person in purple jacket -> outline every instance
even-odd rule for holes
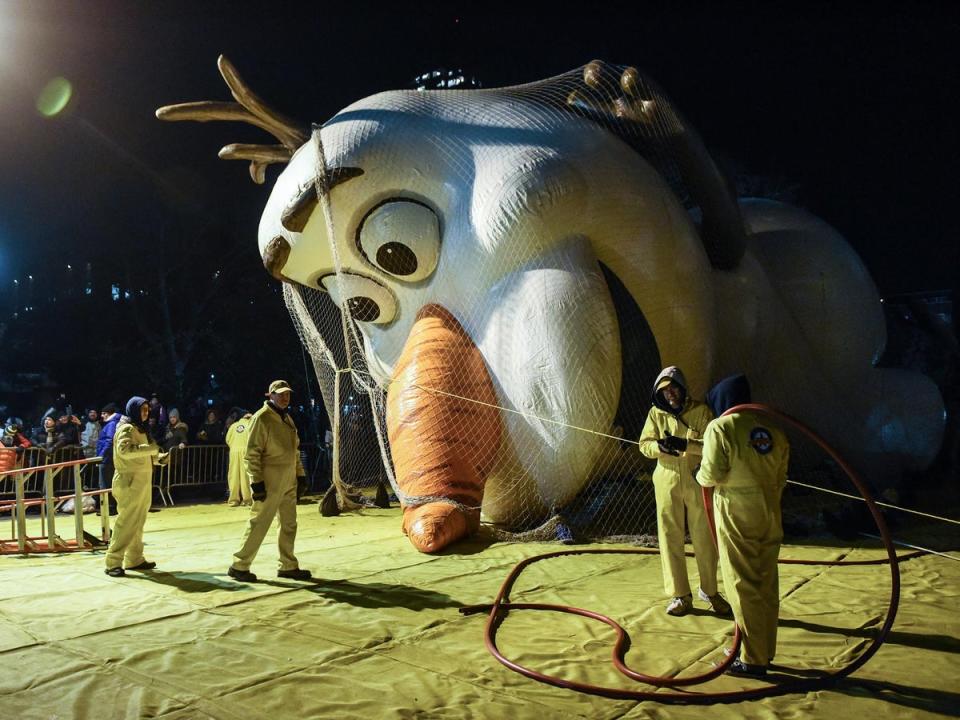
[[[99,489],[108,491],[112,485],[112,479],[114,474],[113,449],[113,442],[117,425],[122,416],[117,405],[109,402],[101,411],[101,417],[103,424],[96,445],[96,455],[103,458],[99,467]],[[110,498],[110,515],[116,514],[116,505]]]

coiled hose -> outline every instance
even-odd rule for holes
[[[511,610],[544,610],[576,615],[602,622],[613,628],[617,635],[610,659],[619,672],[634,680],[658,687],[678,688],[704,683],[724,673],[737,655],[740,644],[740,628],[735,625],[732,650],[722,663],[706,673],[682,678],[651,676],[633,670],[624,663],[630,637],[619,624],[608,616],[584,609],[545,603],[510,603],[509,598],[511,590],[524,569],[536,562],[564,556],[588,554],[651,554],[659,551],[643,549],[571,549],[542,554],[523,560],[514,567],[502,585],[493,603],[461,608],[460,612],[465,615],[481,612],[489,612],[485,630],[485,646],[498,661],[512,670],[540,682],[593,695],[618,699],[645,700],[678,704],[707,704],[757,699],[823,688],[851,674],[861,667],[876,653],[887,637],[894,623],[899,603],[900,589],[899,562],[924,554],[917,552],[898,557],[885,521],[861,478],[826,441],[799,420],[765,405],[750,403],[730,408],[724,415],[745,411],[757,412],[796,429],[813,441],[836,462],[861,494],[876,524],[887,555],[887,560],[855,561],[834,561],[830,565],[856,565],[889,564],[891,577],[890,597],[884,623],[866,650],[847,665],[835,671],[822,671],[818,676],[793,679],[764,687],[728,692],[666,692],[654,690],[631,690],[600,686],[565,679],[541,673],[506,658],[497,647],[495,635]],[[710,498],[704,488],[704,499],[716,543]],[[820,562],[804,560],[778,560],[784,564],[825,564]]]

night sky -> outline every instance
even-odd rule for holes
[[[397,10],[340,9],[341,3],[141,2],[94,0],[64,2],[0,0],[0,288],[31,272],[42,286],[52,264],[82,261],[117,245],[154,241],[153,227],[174,209],[212,218],[246,233],[252,273],[262,273],[256,253],[256,225],[277,169],[268,170],[268,185],[254,186],[244,163],[218,161],[216,151],[227,142],[263,142],[267,137],[253,128],[231,124],[163,124],[153,116],[157,106],[182,101],[230,98],[214,65],[219,52],[229,56],[249,84],[274,107],[299,120],[321,122],[352,101],[381,90],[409,87],[414,75],[439,67],[461,67],[490,87],[533,81],[572,69],[594,58],[637,66],[657,80],[717,154],[752,172],[796,183],[798,202],[837,227],[862,255],[883,294],[956,287],[960,260],[955,222],[958,147],[957,78],[958,16],[955,3],[855,3],[840,9],[816,3],[729,5],[636,2],[600,9],[590,3],[559,15],[492,6],[397,4]],[[36,111],[37,93],[55,75],[73,83],[74,97],[63,115],[47,120]]]

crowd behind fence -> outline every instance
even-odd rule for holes
[[[154,468],[153,484],[164,505],[173,504],[172,489],[205,486],[213,491],[219,486],[226,494],[229,459],[229,448],[225,445],[188,445],[183,448],[175,447],[171,449],[168,465]],[[25,497],[42,497],[44,493],[44,470],[37,469],[47,464],[70,462],[84,459],[80,446],[67,446],[50,453],[38,446],[19,450],[17,465],[23,472]],[[310,479],[310,490],[321,490],[329,484],[330,458],[328,448],[310,443],[301,445],[301,458]],[[78,467],[84,490],[98,489],[99,463],[89,463]],[[54,478],[53,492],[58,495],[72,492],[74,487],[72,472],[59,472]],[[15,483],[13,475],[0,478],[0,499],[15,497]]]

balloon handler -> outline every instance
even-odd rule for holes
[[[276,380],[269,384],[266,403],[250,418],[248,430],[249,436],[244,462],[246,477],[250,484],[253,505],[241,548],[235,553],[233,563],[228,570],[228,575],[242,582],[256,582],[257,576],[249,569],[275,516],[279,514],[280,526],[278,538],[279,552],[279,566],[278,577],[306,581],[312,578],[310,571],[300,568],[293,551],[297,528],[296,510],[298,478],[306,476],[300,458],[297,428],[288,412],[292,390],[285,380]]]
[[[149,404],[145,397],[135,396],[128,400],[125,410],[126,414],[118,422],[112,448],[114,472],[111,492],[116,501],[118,514],[105,560],[105,573],[113,577],[123,577],[126,570],[147,571],[155,568],[157,563],[144,559],[143,530],[152,499],[153,466],[165,464],[168,458],[148,435]]]
[[[728,669],[731,674],[755,677],[764,675],[775,654],[779,608],[778,557],[783,535],[780,503],[787,476],[789,443],[784,433],[764,416],[751,410],[719,417],[709,424],[705,435],[702,462],[696,478],[704,488],[713,488],[713,505],[722,576],[743,638],[741,655]],[[707,402],[718,417],[732,407],[751,402],[749,385],[744,375],[735,375],[722,381],[709,392]]]
[[[707,406],[689,397],[685,377],[678,367],[670,366],[663,369],[654,383],[651,407],[638,442],[641,454],[658,461],[653,474],[658,525],[658,538],[665,593],[672,598],[665,609],[669,615],[680,616],[688,614],[693,607],[685,554],[686,525],[689,527],[699,574],[699,598],[710,604],[716,614],[729,617],[730,607],[717,588],[717,552],[705,513],[700,490],[693,476],[693,471],[702,450],[702,435],[713,416]]]

